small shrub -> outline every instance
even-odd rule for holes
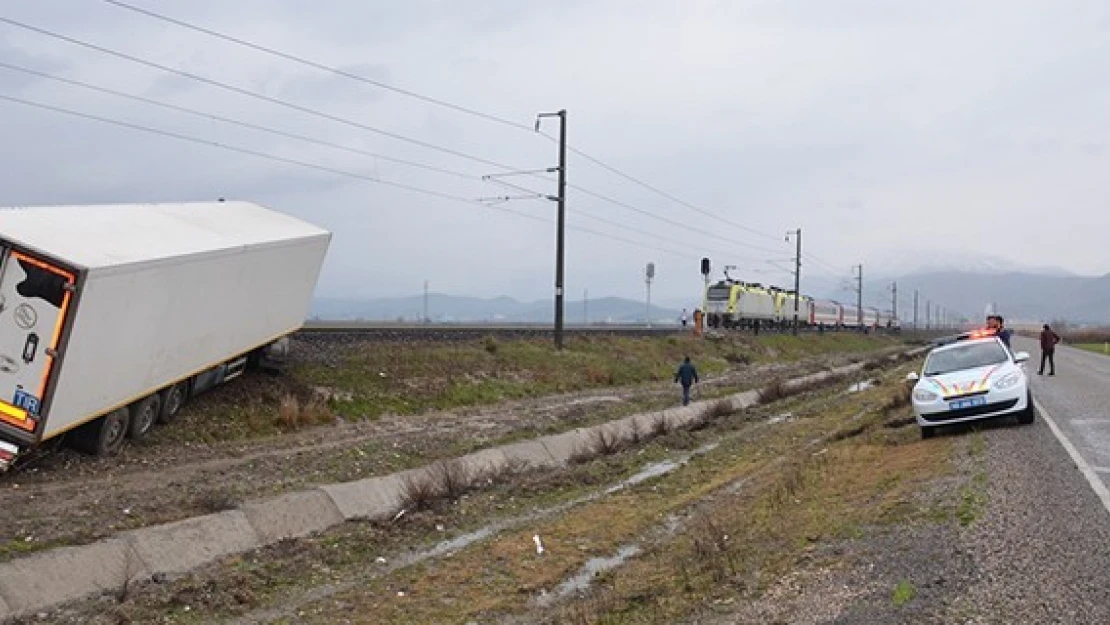
[[[279,425],[288,429],[295,429],[300,425],[301,419],[301,408],[299,400],[293,394],[286,394],[280,399],[277,420]]]
[[[499,345],[496,339],[491,336],[487,336],[483,341],[483,347],[488,354],[495,355],[498,353]]]
[[[711,404],[707,412],[708,419],[716,419],[731,416],[735,412],[731,400],[726,398],[715,401]]]
[[[758,391],[758,401],[762,404],[766,404],[783,399],[789,396],[788,389],[785,383],[782,379],[776,378],[769,383],[763,388]]]
[[[276,420],[277,424],[284,429],[292,430],[304,426],[335,423],[335,416],[324,401],[313,399],[304,404],[294,394],[288,393],[279,399],[278,414]]]
[[[199,508],[207,513],[216,513],[234,509],[238,506],[238,502],[235,497],[229,493],[222,491],[210,491],[202,494],[198,504]]]
[[[591,385],[598,386],[611,386],[615,384],[615,378],[612,372],[607,370],[592,366],[587,368],[586,375],[588,381]]]
[[[619,451],[622,446],[618,436],[610,427],[600,426],[591,431],[592,451],[599,455],[611,455]]]
[[[658,437],[666,435],[670,430],[670,426],[664,413],[660,413],[659,415],[656,415],[651,424],[651,435],[654,437]]]
[[[402,508],[408,510],[425,510],[433,508],[441,496],[436,483],[426,470],[412,474],[404,475],[401,479],[400,503]]]
[[[724,359],[732,365],[747,365],[751,364],[751,357],[747,354],[742,352],[736,351],[724,355]]]
[[[471,483],[470,472],[464,462],[458,459],[438,461],[428,470],[436,490],[442,496],[454,500],[464,494],[468,489]]]

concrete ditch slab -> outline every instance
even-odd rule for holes
[[[577,456],[590,451],[592,446],[591,435],[588,430],[575,430],[556,435],[545,436],[538,440],[545,448],[554,461],[561,465],[568,463]]]
[[[509,465],[504,453],[500,448],[493,448],[478,451],[459,458],[459,461],[465,469],[470,482],[476,482],[491,478],[503,472]]]
[[[538,440],[532,440],[511,444],[500,448],[510,464],[525,464],[537,468],[552,468],[560,465],[548,451],[546,446]]]
[[[759,392],[756,390],[752,390],[732,396],[731,399],[733,410],[743,410],[754,406],[759,403]]]
[[[243,504],[240,508],[264,545],[288,538],[300,538],[326,529],[344,521],[344,517],[327,493],[321,490],[311,490],[290,493],[273,499],[253,503]]]
[[[128,582],[149,577],[149,572],[129,545],[122,539],[111,539],[83,546],[60,548],[0,565],[0,617],[8,612],[14,615],[29,612],[111,591],[118,591]]]
[[[261,546],[260,538],[241,510],[234,510],[126,532],[122,537],[130,543],[141,560],[152,573],[184,573],[228,555],[245,552]]]
[[[391,476],[370,478],[353,482],[333,484],[320,487],[332,500],[345,520],[365,519],[378,520],[389,518],[399,510],[402,482],[397,474]]]

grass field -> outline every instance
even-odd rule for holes
[[[1110,355],[1110,350],[1107,349],[1107,343],[1081,343],[1070,345],[1072,346],[1087,351],[1106,355]]]
[[[331,409],[346,419],[372,419],[387,414],[405,414],[497,403],[501,401],[597,388],[614,387],[670,379],[684,356],[689,355],[703,376],[717,375],[736,365],[772,361],[795,361],[806,356],[864,351],[892,343],[892,339],[845,334],[820,336],[771,335],[710,340],[681,337],[654,338],[580,337],[569,340],[563,352],[555,352],[546,341],[486,339],[480,342],[403,347],[385,344],[370,344],[345,350],[335,362],[302,365],[293,371],[296,378],[311,386],[329,388]]]

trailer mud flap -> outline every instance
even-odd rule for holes
[[[0,360],[0,420],[27,432],[34,433],[57,356],[56,352],[74,289],[76,276],[69,271],[15,250],[6,248],[0,251]]]

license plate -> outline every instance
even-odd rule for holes
[[[977,406],[986,405],[986,397],[973,397],[949,402],[949,406],[950,410],[958,410]]]

